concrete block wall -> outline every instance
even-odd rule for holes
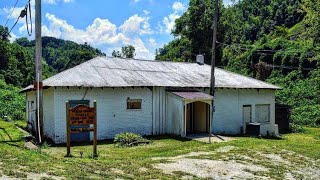
[[[69,100],[81,100],[84,96],[84,100],[90,100],[90,106],[93,106],[93,101],[97,100],[97,122],[98,140],[113,138],[116,134],[123,132],[131,132],[143,135],[148,135],[152,134],[152,91],[147,88],[81,88],[76,88],[72,87],[68,88],[57,87],[54,91],[54,101],[55,123],[55,136],[54,141],[57,143],[64,143],[66,139],[66,117],[65,102]],[[127,98],[134,99],[142,99],[142,110],[127,110]]]
[[[50,89],[44,89],[43,92],[43,102],[44,102],[43,106],[44,120],[44,135],[49,138],[51,139],[55,139],[54,138],[55,131],[54,133],[55,126],[54,109],[54,89],[52,88],[48,88]],[[34,108],[36,108],[36,91],[30,91],[26,93],[26,107],[27,119],[29,119],[28,114],[28,103],[29,101],[33,101],[34,103]],[[36,113],[34,110],[34,121],[33,123],[35,127],[36,125]]]
[[[256,122],[255,117],[255,105],[260,104],[270,104],[270,121],[270,125],[264,125],[263,128],[262,135],[266,135],[266,133],[269,129],[269,133],[274,132],[276,135],[277,131],[275,125],[275,90],[267,90],[245,89],[218,89],[216,92],[215,102],[216,110],[213,114],[213,120],[212,127],[213,133],[220,134],[241,134],[241,126],[243,126],[243,110],[242,112],[243,105],[251,105],[252,109],[252,122]]]

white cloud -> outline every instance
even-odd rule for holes
[[[174,2],[173,6],[172,4],[172,9],[175,11],[183,11],[187,8],[180,2]]]
[[[3,13],[7,15],[6,17],[9,18],[9,15],[10,17],[10,19],[15,21],[20,15],[22,10],[26,8],[24,6],[22,7],[16,7],[14,10],[13,7],[9,8],[2,8]],[[31,7],[31,16],[34,20],[35,14],[35,3],[34,1],[30,1]],[[20,23],[24,23],[25,21],[25,19],[24,18],[19,20]],[[10,15],[11,13],[12,11],[12,13],[11,17]],[[26,12],[29,13],[29,10]],[[28,13],[28,17],[29,19],[29,15]]]
[[[149,51],[146,46],[146,43],[150,44],[148,40],[145,43],[142,39],[143,36],[151,33],[152,31],[148,21],[149,17],[142,17],[138,15],[134,15],[128,18],[122,25],[118,27],[107,19],[96,18],[92,23],[84,29],[78,29],[71,25],[65,20],[59,18],[52,14],[48,13],[47,12],[46,17],[49,23],[48,27],[43,24],[42,29],[43,36],[51,36],[68,40],[74,41],[78,43],[82,43],[86,42],[95,47],[99,48],[104,49],[105,52],[109,53],[113,50],[118,49],[122,46],[132,44],[136,49],[136,58],[145,59],[154,59],[154,54]],[[25,28],[21,26],[21,33],[23,33]]]
[[[156,41],[154,40],[156,39],[150,38],[148,39],[149,45],[153,47],[157,45]]]
[[[10,42],[11,42],[15,41],[18,37],[13,33],[10,33],[10,39],[9,37]]]
[[[164,17],[162,22],[165,28],[164,31],[162,25],[157,24],[160,28],[160,31],[158,32],[162,33],[163,31],[167,33],[171,33],[175,26],[175,20],[178,19],[187,8],[180,2],[174,2],[172,6],[173,13],[169,14],[168,16]]]
[[[172,33],[170,32],[174,29],[175,25],[175,20],[179,18],[181,16],[175,13],[173,13],[166,17],[164,17],[163,22],[163,23],[165,26],[165,32],[168,33]]]
[[[136,14],[135,14],[125,21],[119,28],[122,32],[126,34],[137,33],[140,35],[147,34],[151,34],[153,33],[150,27],[149,21],[149,17],[142,17]]]

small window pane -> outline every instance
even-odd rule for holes
[[[127,109],[141,109],[141,104],[142,100],[140,99],[128,99],[127,102]]]
[[[263,123],[270,122],[270,105],[256,105],[256,122]]]

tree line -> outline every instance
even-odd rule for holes
[[[320,73],[319,69],[320,59],[320,1],[316,0],[292,0],[288,1],[278,0],[241,0],[230,6],[225,6],[221,0],[219,4],[219,19],[217,37],[216,66],[235,72],[273,83],[284,89],[276,92],[276,101],[281,104],[290,105],[292,109],[291,119],[295,123],[303,125],[320,126]],[[175,38],[171,42],[156,50],[156,59],[166,61],[181,61],[194,62],[196,54],[201,54],[205,55],[205,63],[210,65],[211,54],[214,7],[212,0],[190,0],[188,8],[184,14],[175,21],[176,27],[171,31]]]

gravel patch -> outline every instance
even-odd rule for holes
[[[276,154],[268,154],[260,153],[261,152],[257,153],[257,154],[266,158],[270,160],[271,162],[276,164],[281,163],[288,165],[291,165],[291,162],[288,161],[283,159],[280,155]]]
[[[203,159],[198,159],[182,158],[169,163],[161,163],[154,165],[155,168],[160,169],[167,174],[172,174],[179,171],[182,172],[194,175],[198,177],[204,178],[223,179],[239,178],[243,179],[254,178],[258,177],[250,172],[267,171],[269,170],[263,166],[253,165],[246,165],[232,161],[211,160]]]

